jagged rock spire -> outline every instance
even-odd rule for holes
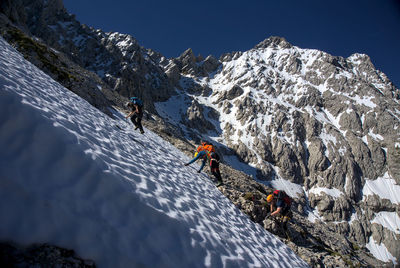
[[[276,36],[271,36],[258,44],[253,48],[257,49],[271,47],[276,47],[289,48],[293,46],[285,39],[286,38]]]

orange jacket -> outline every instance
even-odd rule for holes
[[[199,146],[198,145],[197,152],[204,151],[207,153],[207,157],[209,160],[211,152],[215,152],[215,150],[213,146],[208,144],[203,144]]]

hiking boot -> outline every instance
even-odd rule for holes
[[[140,133],[143,134],[145,133],[143,129],[140,129]]]
[[[225,184],[221,181],[219,182],[217,182],[216,187],[219,187],[224,185]]]

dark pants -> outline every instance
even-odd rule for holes
[[[216,170],[211,170],[211,172],[218,181],[218,182],[222,182],[222,179],[219,169],[214,169]]]
[[[222,182],[222,179],[219,168],[219,163],[213,159],[211,159],[210,163],[210,167],[212,175],[214,175],[214,177],[219,181],[217,182]]]
[[[281,212],[282,217],[281,220],[282,226],[284,230],[287,230],[287,225],[290,220],[292,216],[292,212],[291,211],[290,206],[286,205]]]
[[[287,216],[289,214],[290,210],[290,206],[286,205],[282,208],[282,209],[280,213],[282,216]]]
[[[144,131],[141,123],[142,117],[142,115],[138,114],[134,113],[136,114],[133,114],[130,118],[132,122],[135,126],[136,127],[135,129],[139,128],[140,132],[143,133],[144,133]]]

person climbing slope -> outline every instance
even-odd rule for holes
[[[128,117],[134,125],[135,126],[135,130],[138,129],[139,129],[141,134],[144,134],[143,126],[142,126],[141,122],[143,115],[143,103],[140,99],[136,97],[132,97],[129,102],[126,103],[126,107],[129,109],[131,109],[130,113],[126,116],[126,120]]]
[[[204,167],[207,161],[209,161],[210,165],[210,170],[211,172],[217,180],[217,187],[221,186],[223,183],[219,168],[219,162],[220,158],[218,154],[216,153],[213,145],[209,143],[205,142],[202,142],[202,143],[197,149],[195,156],[192,160],[187,163],[183,165],[187,166],[199,159],[202,159],[202,163],[199,170],[198,169],[198,173],[200,173]]]
[[[270,205],[270,210],[271,212],[267,217],[281,216],[281,223],[284,230],[288,229],[287,228],[287,224],[289,221],[291,217],[291,207],[292,199],[283,191],[279,190],[275,190],[273,193],[267,196],[267,201]]]
[[[199,171],[198,169],[198,173],[200,173],[204,167],[207,161],[209,160],[211,152],[215,152],[215,151],[214,147],[206,142],[202,142],[200,146],[197,147],[197,152],[195,153],[195,157],[187,163],[183,164],[186,166],[187,166],[195,162],[196,160],[201,159],[202,159],[202,162]]]

